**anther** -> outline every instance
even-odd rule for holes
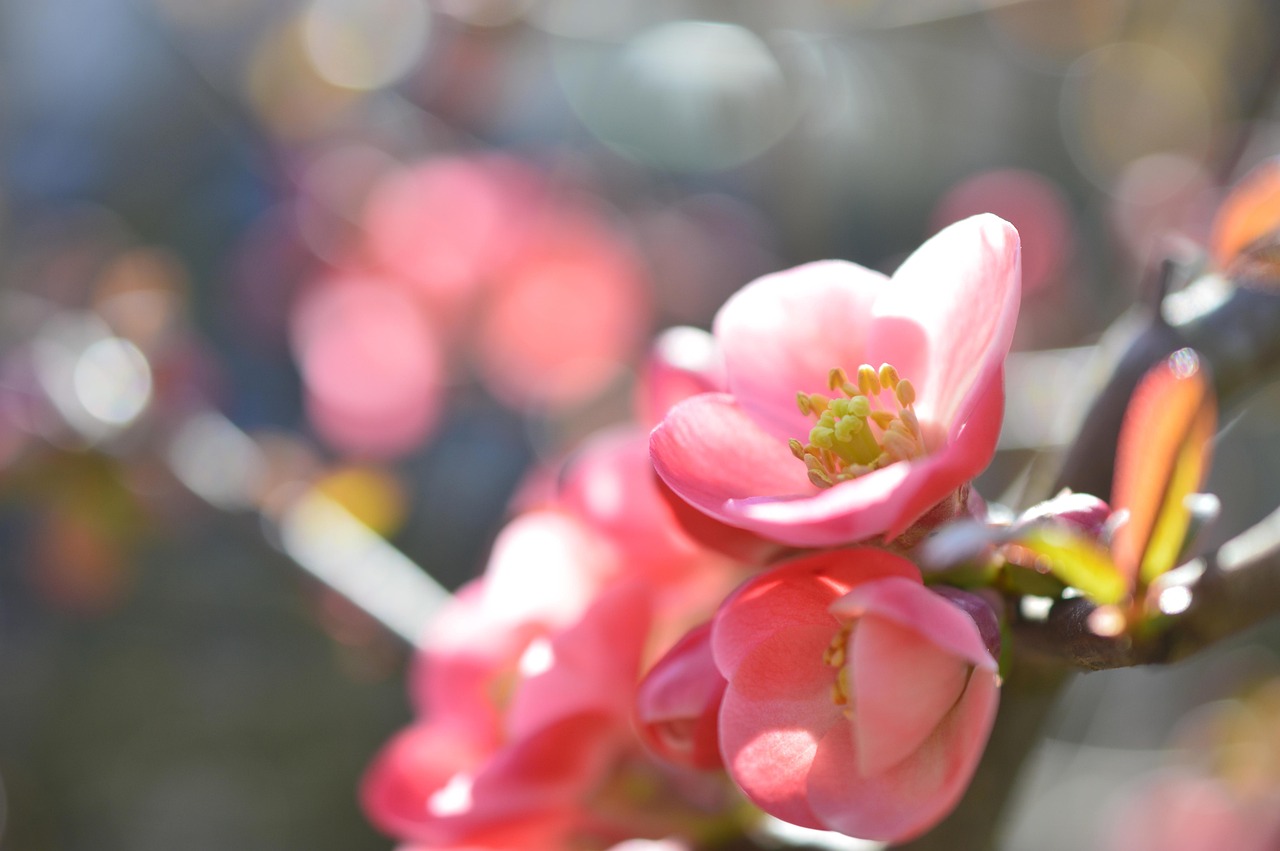
[[[909,380],[903,379],[896,385],[895,392],[898,400],[901,406],[907,407],[913,404],[916,398],[914,388]]]
[[[812,411],[809,401],[809,395],[801,391],[796,393],[796,402],[801,414],[808,416]]]
[[[803,460],[805,456],[805,449],[802,443],[797,439],[791,438],[788,444],[793,455],[798,459]]]
[[[881,385],[876,370],[868,364],[862,364],[858,370],[858,385],[862,394],[868,396],[875,396],[879,394],[881,390]]]
[[[844,385],[848,382],[848,377],[844,370],[838,366],[830,370],[828,378],[828,387],[832,390],[842,389]]]
[[[879,379],[882,387],[895,390],[900,380],[897,370],[891,364],[885,363],[880,366],[879,373]]]

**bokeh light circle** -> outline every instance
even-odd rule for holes
[[[1088,179],[1107,189],[1128,164],[1142,157],[1159,152],[1174,152],[1201,159],[1207,151],[1213,126],[1210,104],[1198,80],[1179,58],[1158,48],[1140,43],[1117,43],[1094,50],[1073,64],[1063,84],[1059,115],[1064,138],[1073,159]]]
[[[303,32],[308,58],[319,76],[333,85],[363,91],[381,88],[400,79],[414,67],[424,52],[430,27],[430,16],[424,0],[312,0],[304,13]]]
[[[799,101],[776,54],[759,36],[742,26],[708,21],[683,20],[659,24],[634,36],[619,51],[587,53],[563,46],[557,66],[566,96],[585,124],[604,142],[626,156],[648,164],[677,171],[717,171],[740,165],[767,151],[791,129],[799,114]]]

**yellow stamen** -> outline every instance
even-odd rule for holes
[[[914,388],[910,381],[903,379],[897,385],[895,389],[895,393],[900,405],[905,408],[913,404],[916,398]]]
[[[836,706],[847,707],[850,702],[850,690],[849,669],[847,665],[847,647],[853,627],[852,623],[844,623],[836,633],[829,644],[824,650],[822,660],[825,665],[836,669],[836,675],[831,687],[831,699]]]
[[[862,364],[858,370],[858,385],[861,392],[867,396],[878,396],[881,390],[879,378],[876,370],[868,364]]]
[[[831,397],[818,393],[797,392],[797,406],[804,415],[814,417],[816,421],[810,430],[807,442],[794,439],[787,443],[793,455],[804,461],[810,481],[817,487],[824,488],[859,477],[889,464],[924,456],[925,448],[919,421],[912,406],[917,398],[913,383],[900,377],[893,365],[885,363],[878,370],[867,363],[857,367],[857,384],[850,381],[847,372],[839,366],[828,372],[828,385],[835,395]]]

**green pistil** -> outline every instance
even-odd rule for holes
[[[827,488],[896,462],[924,456],[924,443],[918,420],[912,407],[916,397],[913,384],[901,378],[893,366],[884,363],[878,370],[865,363],[857,369],[855,383],[842,368],[833,368],[828,374],[828,387],[835,396],[797,392],[797,405],[802,414],[817,418],[806,443],[794,439],[788,442],[793,455],[805,463],[810,481],[819,488]]]

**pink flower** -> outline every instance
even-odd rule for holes
[[[456,710],[475,706],[475,688],[450,712],[447,691],[433,690],[429,718],[402,732],[386,746],[365,775],[361,790],[362,802],[372,822],[389,833],[414,842],[530,847],[568,834],[584,816],[583,807],[606,779],[620,755],[631,747],[630,703],[650,620],[649,599],[637,583],[617,583],[595,599],[578,620],[563,630],[527,641],[514,667],[495,663],[484,680],[495,706],[486,715],[493,730]],[[484,654],[470,658],[477,666]]]
[[[806,827],[831,830],[870,839],[902,841],[924,832],[953,809],[972,776],[994,719],[998,690],[996,664],[976,623],[964,610],[922,586],[916,566],[880,549],[856,548],[826,552],[794,560],[749,581],[724,602],[713,623],[712,646],[717,666],[728,681],[720,716],[720,745],[729,773],[754,803],[775,817]]]
[[[293,317],[292,340],[304,383],[308,413],[318,432],[334,447],[351,453],[380,457],[395,457],[420,445],[432,431],[439,415],[441,387],[444,381],[444,356],[435,332],[419,305],[382,277],[357,274],[335,274],[317,282],[301,295]]]
[[[657,472],[679,496],[712,517],[795,546],[837,545],[880,535],[894,539],[933,508],[945,503],[987,465],[995,449],[1003,409],[1003,362],[1012,340],[1019,299],[1019,243],[1016,231],[1005,221],[983,214],[945,228],[907,259],[891,278],[850,263],[828,260],[758,279],[731,298],[715,317],[714,332],[726,365],[729,393],[704,393],[675,406],[651,436],[651,452]]]

